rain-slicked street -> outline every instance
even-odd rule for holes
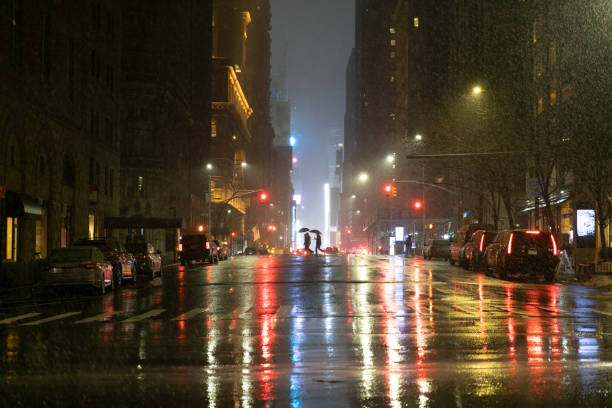
[[[216,265],[166,268],[164,277],[127,286],[103,296],[70,294],[24,301],[5,302],[0,310],[0,406],[6,406],[276,406],[280,407],[475,406],[516,406],[599,407],[612,406],[612,294],[608,291],[571,285],[516,282],[467,272],[443,262],[413,258],[342,255],[317,257],[266,256],[238,257]]]

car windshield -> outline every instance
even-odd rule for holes
[[[47,260],[51,263],[58,262],[56,263],[67,262],[76,262],[93,259],[92,248],[82,247],[83,248],[75,247],[71,247],[69,248],[65,248],[53,250]]]
[[[128,251],[134,254],[139,254],[146,253],[148,252],[147,245],[146,243],[129,243],[125,245],[127,250]]]

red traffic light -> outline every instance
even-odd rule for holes
[[[389,196],[390,195],[391,195],[393,188],[391,184],[385,184],[383,188],[384,193]]]
[[[236,237],[236,232],[231,232],[230,236],[231,234],[231,237]]]
[[[276,226],[272,224],[271,224],[267,226],[267,230],[270,231],[274,231],[276,230]]]
[[[269,198],[267,193],[265,192],[261,192],[259,195],[259,201],[263,203],[267,201],[268,199]]]
[[[413,205],[416,210],[420,210],[421,209],[423,205],[421,201],[415,201]]]
[[[427,224],[429,225],[427,226],[429,230],[432,230],[434,228],[434,224],[430,223],[431,224]]]
[[[347,230],[346,228],[346,233],[347,235],[351,235],[352,233],[352,231],[349,227]]]

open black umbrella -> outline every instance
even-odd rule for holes
[[[297,232],[302,233],[310,231],[309,228],[304,227],[302,228]]]
[[[318,234],[322,234],[319,230],[315,229],[313,229],[309,231],[312,233]]]

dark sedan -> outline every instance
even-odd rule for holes
[[[477,271],[485,268],[486,264],[484,256],[484,253],[488,245],[493,242],[497,234],[497,231],[477,230],[471,235],[470,239],[464,247],[464,256],[466,260],[463,265],[465,269],[469,269],[473,271]]]
[[[115,287],[121,287],[123,280],[128,279],[132,281],[133,283],[136,282],[136,268],[134,256],[126,250],[123,246],[113,239],[99,238],[101,239],[81,240],[77,241],[73,246],[83,246],[96,247],[103,253],[105,257],[113,266],[113,281]]]
[[[439,258],[443,258],[445,260],[449,259],[450,255],[450,241],[442,239],[432,239],[429,243],[425,249],[424,254],[425,259]]]
[[[139,242],[135,243],[126,243],[126,249],[134,255],[136,263],[136,269],[138,273],[144,273],[152,279],[156,276],[162,276],[162,260],[161,255],[158,250],[157,252],[152,244],[144,242]]]

